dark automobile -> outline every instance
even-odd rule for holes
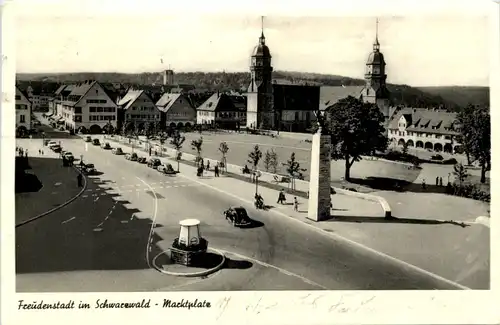
[[[157,166],[161,165],[161,163],[160,159],[156,158],[152,158],[148,161],[147,166],[155,169],[157,168]]]
[[[94,164],[89,163],[84,166],[83,171],[85,174],[90,175],[94,174],[98,171],[95,168]]]
[[[147,163],[147,159],[144,157],[138,157],[137,162],[143,164]]]
[[[92,140],[90,136],[86,136],[84,140],[86,142],[91,142]]]
[[[57,153],[61,152],[62,148],[62,147],[58,145],[55,145],[51,147],[52,150]]]
[[[92,145],[99,146],[100,144],[100,143],[99,139],[93,139],[92,143],[94,144]]]
[[[251,224],[251,220],[248,216],[246,209],[240,206],[241,207],[231,207],[223,213],[227,221],[235,226],[245,226]]]
[[[109,143],[107,141],[105,144],[104,142],[101,146],[102,149],[108,150],[112,149]]]

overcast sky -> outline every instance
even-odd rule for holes
[[[341,75],[359,78],[363,76],[365,63],[375,37],[375,15],[379,16],[379,39],[387,64],[388,82],[420,86],[451,85],[488,85],[490,26],[486,9],[479,4],[480,0],[473,1],[471,6],[460,0],[454,0],[454,10],[439,10],[431,7],[427,10],[420,5],[421,13],[388,5],[385,0],[385,12],[363,11],[360,3],[350,11],[337,8],[327,8],[314,12],[304,9],[293,12],[273,8],[259,11],[233,5],[230,14],[213,11],[203,14],[174,8],[155,1],[148,2],[148,6],[130,2],[122,6],[104,0],[98,5],[91,1],[86,3],[70,0],[63,2],[41,0],[30,5],[16,6],[17,72],[58,72],[157,72],[170,66],[176,71],[248,71],[249,57],[260,36],[261,15],[265,14],[264,32],[273,57],[272,64],[275,70],[299,71]],[[371,1],[384,8],[384,2]],[[295,8],[289,0],[288,10]]]

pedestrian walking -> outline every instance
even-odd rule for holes
[[[215,177],[219,177],[219,169],[217,163],[214,167],[214,175]]]
[[[149,156],[151,156],[152,150],[151,146],[149,149]]]
[[[154,153],[155,156],[158,156],[157,150],[155,150]]]
[[[439,179],[439,186],[443,186],[443,180],[441,176]]]
[[[298,202],[297,197],[294,197],[294,211],[298,212],[298,207],[299,203]]]
[[[38,150],[39,154],[40,156],[41,154],[41,149]]]
[[[83,186],[82,183],[82,177],[81,173],[78,173],[77,178],[78,187],[82,187]]]
[[[422,179],[422,189],[425,190],[426,188],[426,186],[425,179]]]
[[[206,167],[207,171],[211,170],[210,169],[210,162],[208,159]]]
[[[25,155],[26,159],[28,156],[28,151],[26,148]]]
[[[278,199],[277,203],[281,204],[285,204],[284,203],[286,200],[285,195],[283,191],[283,190],[284,189],[280,190],[278,197]]]
[[[435,181],[435,185],[438,186],[439,186],[439,177],[436,177]]]

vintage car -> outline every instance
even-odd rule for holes
[[[138,157],[137,160],[138,163],[145,164],[147,163],[147,159],[144,157]]]
[[[57,153],[61,152],[62,148],[60,145],[53,145],[55,146],[51,146],[50,149]]]
[[[113,154],[118,155],[123,155],[123,153],[122,149],[118,147],[119,148],[114,148],[112,151]]]
[[[63,154],[63,158],[64,157],[69,161],[74,161],[75,158],[74,157],[72,153],[70,152],[66,152]]]
[[[88,163],[87,165],[86,163],[82,169],[82,170],[85,174],[90,175],[94,174],[98,171],[95,168],[94,164]]]
[[[138,157],[139,156],[135,153],[130,153],[125,155],[125,159],[133,161],[137,161]]]
[[[98,146],[100,146],[100,142],[99,139],[93,139],[92,141],[93,145]]]
[[[147,165],[148,167],[156,169],[157,167],[157,166],[161,165],[161,163],[160,159],[156,158],[152,158],[148,161]]]
[[[105,144],[104,142],[101,146],[101,148],[105,150],[109,150],[112,149],[109,143],[107,141]]]
[[[91,142],[92,140],[90,136],[86,136],[84,140],[86,142]]]
[[[173,168],[171,164],[167,163],[165,164],[166,163],[159,165],[157,168],[158,171],[165,174],[175,174],[176,172]]]
[[[242,207],[238,207],[231,207],[223,212],[224,215],[227,221],[235,226],[246,226],[251,224],[251,220],[248,215],[246,210]]]

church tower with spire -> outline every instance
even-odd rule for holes
[[[385,72],[386,63],[384,59],[384,55],[380,52],[380,44],[378,38],[378,18],[376,24],[376,34],[375,41],[373,45],[373,50],[369,55],[366,63],[365,78],[365,86],[362,92],[362,94],[364,101],[376,104],[387,119],[389,117],[390,95],[386,85],[386,80],[387,76]]]
[[[259,43],[254,48],[251,58],[250,71],[251,77],[250,84],[247,91],[247,127],[252,128],[275,129],[275,117],[273,111],[273,99],[272,76],[271,56],[270,51],[265,42],[264,29],[264,17],[261,18],[261,35],[259,39]]]

